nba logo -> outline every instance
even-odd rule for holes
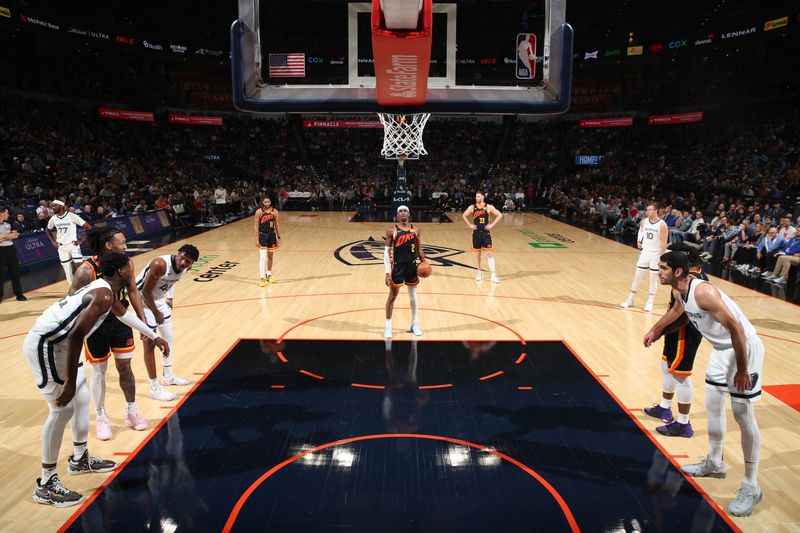
[[[535,34],[529,33],[521,33],[517,35],[516,64],[516,78],[523,80],[531,80],[534,78],[536,69],[536,38]]]

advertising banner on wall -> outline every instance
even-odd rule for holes
[[[123,233],[128,240],[143,236],[167,231],[172,228],[172,222],[164,209],[133,215],[106,219],[89,223],[94,227],[112,227]],[[37,267],[58,263],[58,250],[53,246],[44,232],[22,234],[14,243],[21,267],[23,267],[36,263]],[[83,247],[83,255],[91,255],[85,243]]]
[[[625,127],[632,126],[633,122],[633,117],[617,117],[613,118],[581,119],[579,122],[580,128],[593,128],[616,127]]]
[[[126,110],[101,107],[99,109],[99,115],[101,118],[151,122],[155,122],[154,113],[141,111],[132,111]]]
[[[219,116],[201,116],[189,115],[175,114],[169,113],[168,118],[170,123],[188,124],[197,125],[223,125],[223,118]]]
[[[332,129],[360,129],[383,128],[382,124],[378,121],[358,120],[303,120],[303,128]]]
[[[690,113],[659,115],[648,116],[648,124],[654,125],[669,124],[679,124],[703,121],[703,112],[692,112]]]

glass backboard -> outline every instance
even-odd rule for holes
[[[307,112],[352,113],[360,112],[538,114],[560,113],[568,110],[572,69],[572,29],[565,21],[565,0],[519,1],[477,0],[433,3],[433,31],[427,97],[424,104],[400,109],[378,105],[376,100],[370,19],[372,4],[364,2],[294,0],[290,2],[239,0],[239,18],[231,27],[232,69],[235,105],[239,109],[256,112]]]

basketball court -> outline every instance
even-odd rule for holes
[[[139,530],[172,524],[195,530],[251,531],[256,526],[281,530],[369,529],[564,530],[634,527],[669,530],[696,524],[702,530],[790,528],[796,522],[799,455],[794,429],[800,421],[796,397],[800,379],[798,307],[723,281],[714,281],[739,304],[761,334],[768,352],[763,375],[766,393],[757,408],[762,437],[761,481],[766,497],[752,518],[735,519],[721,512],[734,496],[743,467],[736,425],[730,417],[725,458],[731,472],[727,480],[686,478],[675,468],[707,453],[702,376],[711,349],[702,344],[696,365],[693,439],[671,439],[655,434],[656,422],[640,410],[660,397],[659,347],[644,350],[640,339],[666,307],[668,292],[660,287],[654,314],[618,307],[627,292],[637,253],[631,248],[535,214],[509,214],[493,232],[500,283],[476,282],[469,229],[461,224],[422,223],[424,245],[435,271],[419,288],[421,338],[404,331],[411,319],[405,290],[398,296],[391,347],[382,339],[385,294],[380,247],[388,223],[349,223],[351,213],[285,212],[274,270],[277,282],[260,289],[251,220],[243,220],[135,257],[138,270],[151,258],[191,241],[202,252],[194,275],[177,285],[175,315],[175,370],[198,381],[192,386],[178,389],[178,403],[149,400],[139,340],[134,360],[139,406],[152,428],[138,433],[123,426],[124,400],[111,370],[107,403],[114,437],[106,443],[90,437],[90,453],[125,462],[114,475],[64,476],[70,487],[93,497],[76,512],[36,505],[29,498],[38,469],[40,429],[47,412],[20,358],[21,339],[41,311],[67,290],[64,281],[32,292],[29,302],[3,307],[3,373],[4,466],[8,489],[2,501],[2,530],[14,530],[23,520],[37,530]],[[60,457],[70,454],[67,437]]]
[[[137,273],[151,259],[189,242],[200,249],[201,258],[175,289],[175,372],[194,379],[172,403],[150,400],[139,340],[133,362],[140,409],[151,425],[141,433],[124,427],[124,400],[111,371],[106,402],[114,436],[109,442],[90,438],[91,454],[123,463],[111,475],[63,476],[66,485],[88,497],[81,507],[66,511],[30,502],[40,458],[40,431],[47,411],[22,360],[21,342],[38,315],[67,291],[65,281],[30,292],[28,302],[2,307],[2,440],[6,490],[0,500],[0,529],[80,531],[316,531],[360,529],[370,531],[645,531],[794,530],[800,522],[800,450],[795,429],[800,425],[800,314],[799,307],[720,280],[714,281],[738,303],[765,343],[764,398],[756,407],[762,434],[760,482],[766,496],[751,518],[733,518],[723,511],[736,493],[744,469],[737,424],[729,417],[725,459],[731,473],[727,479],[691,479],[679,469],[707,452],[703,378],[711,346],[702,344],[695,367],[694,438],[665,438],[654,431],[659,423],[641,410],[659,399],[661,343],[647,350],[641,345],[644,334],[666,310],[670,292],[661,286],[653,314],[642,311],[643,300],[622,310],[637,256],[635,249],[539,215],[509,212],[492,232],[500,283],[477,281],[470,233],[459,213],[411,212],[411,222],[422,229],[422,246],[434,272],[418,286],[420,336],[410,334],[411,313],[404,288],[395,302],[393,339],[384,340],[384,238],[419,157],[424,157],[423,135],[428,113],[553,114],[569,109],[572,66],[572,28],[566,23],[564,1],[498,3],[490,23],[475,16],[485,3],[422,3],[422,8],[403,29],[368,3],[269,3],[239,0],[239,18],[230,28],[235,105],[244,112],[266,113],[379,113],[387,141],[380,155],[397,161],[393,207],[365,213],[281,212],[281,240],[272,272],[277,281],[259,288],[258,257],[250,218],[136,256]],[[508,52],[498,52],[515,76],[469,67],[481,41]],[[292,79],[294,53],[303,50],[303,65],[321,65],[315,85]],[[299,12],[308,27],[293,33]],[[60,470],[71,449],[65,437]],[[521,9],[526,30],[519,33]]]

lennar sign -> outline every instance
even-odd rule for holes
[[[738,37],[747,35],[756,32],[756,27],[752,27],[747,29],[722,34],[721,37],[723,39]]]

